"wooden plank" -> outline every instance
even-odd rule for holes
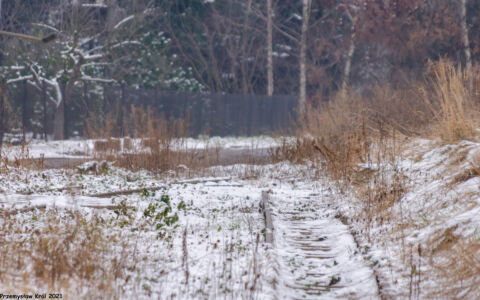
[[[273,236],[273,232],[274,228],[273,229],[272,214],[271,209],[269,205],[270,196],[268,191],[262,191],[262,195],[260,203],[260,209],[261,209],[264,216],[265,222],[265,231],[266,229],[265,236],[266,242],[272,245],[274,240]]]

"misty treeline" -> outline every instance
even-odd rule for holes
[[[18,128],[39,133],[53,133],[57,140],[65,137],[65,110],[86,117],[90,114],[105,115],[109,109],[102,94],[106,87],[198,92],[274,95],[298,95],[301,113],[305,103],[326,100],[339,90],[348,87],[361,92],[381,83],[398,87],[421,76],[428,62],[446,58],[463,65],[469,71],[480,56],[480,2],[471,0],[365,0],[134,0],[2,0],[1,5],[1,30],[43,37],[54,33],[57,38],[48,43],[36,42],[0,35],[1,67],[0,135],[6,130]],[[45,119],[54,119],[52,128],[45,128]]]

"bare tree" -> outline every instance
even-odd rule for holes
[[[185,65],[191,68],[197,79],[209,90],[213,92],[225,92],[246,94],[264,92],[264,88],[258,84],[265,73],[265,36],[258,13],[260,4],[252,0],[245,1],[241,0],[227,0],[221,4],[211,3],[202,4],[205,9],[203,16],[191,11],[190,15],[180,16],[176,14],[170,14],[167,19],[168,36],[172,39],[174,50],[181,55]]]
[[[53,46],[39,48],[32,45],[30,50],[26,51],[24,59],[15,62],[16,64],[6,68],[12,71],[6,84],[14,84],[18,82],[25,81],[39,91],[46,92],[47,97],[55,106],[54,129],[54,140],[64,139],[65,121],[65,101],[71,100],[75,88],[79,83],[92,82],[96,84],[112,83],[117,82],[105,72],[106,68],[114,62],[111,53],[112,49],[118,49],[132,45],[138,45],[139,41],[131,40],[121,40],[126,36],[116,36],[117,32],[127,25],[129,21],[140,18],[151,11],[147,9],[120,20],[114,25],[110,26],[103,20],[98,20],[99,16],[98,9],[105,9],[101,6],[81,6],[78,2],[74,5],[64,5],[56,8],[52,6],[47,9],[54,15],[49,18],[59,21],[54,24],[39,22],[32,26],[54,32],[60,37]],[[46,85],[48,91],[43,91]],[[102,23],[105,27],[98,27]]]
[[[307,83],[306,72],[306,61],[307,39],[307,35],[311,4],[311,0],[303,0],[302,17],[302,23],[300,45],[300,56],[299,60],[300,68],[300,81],[299,104],[299,113],[301,117],[304,117],[306,109],[306,87]]]
[[[357,1],[351,1],[351,3],[347,3],[342,7],[345,11],[345,15],[346,15],[351,24],[350,29],[351,31],[349,44],[348,49],[346,56],[343,75],[341,89],[344,91],[349,83],[352,61],[356,46],[356,29],[358,17],[359,6],[355,2]]]
[[[274,91],[274,87],[273,66],[273,29],[272,31],[273,21],[272,0],[267,0],[267,95],[272,96]]]
[[[461,0],[460,4],[461,24],[461,34],[464,51],[466,71],[469,79],[469,88],[470,92],[473,88],[472,73],[472,62],[470,46],[468,31],[468,26],[466,12],[467,0]]]
[[[3,139],[5,132],[6,126],[5,126],[6,109],[7,101],[5,91],[5,86],[3,82],[1,82],[0,85],[0,150],[3,144]]]
[[[247,6],[246,10],[245,17],[242,27],[241,58],[241,68],[242,86],[242,90],[243,94],[247,94],[249,89],[249,78],[247,70],[247,61],[248,61],[247,57],[246,48],[248,40],[247,35],[251,34],[248,30],[250,23],[250,19],[252,8],[252,0],[247,0]]]

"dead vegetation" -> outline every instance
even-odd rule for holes
[[[471,138],[474,134],[475,120],[478,115],[478,103],[475,103],[473,91],[469,91],[468,84],[468,74],[459,67],[441,59],[438,63],[433,64],[428,68],[427,73],[430,74],[429,84],[421,88],[420,91],[423,95],[424,100],[434,117],[433,132],[431,133],[447,142],[453,142]]]
[[[471,240],[455,239],[446,240],[449,244],[447,249],[441,249],[433,258],[433,263],[434,267],[438,272],[437,279],[439,283],[439,288],[431,293],[430,297],[434,298],[443,297],[447,297],[451,299],[477,299],[480,295],[480,241],[477,237]]]
[[[429,65],[422,82],[406,82],[395,89],[389,86],[377,86],[362,93],[355,92],[349,89],[343,89],[329,102],[309,106],[303,120],[298,127],[298,136],[295,142],[284,142],[272,156],[277,160],[286,159],[295,163],[307,161],[318,161],[334,179],[339,179],[348,183],[365,184],[370,181],[378,188],[383,185],[386,189],[373,194],[384,195],[391,194],[390,190],[401,191],[405,189],[398,187],[390,188],[380,182],[402,177],[401,170],[395,170],[395,160],[403,151],[401,145],[405,144],[410,137],[423,136],[438,138],[444,142],[449,143],[474,137],[480,108],[475,91],[480,85],[475,85],[474,91],[468,88],[469,77],[462,69],[447,61],[442,60]],[[467,179],[478,174],[474,166],[479,163],[471,161],[472,166],[461,180]],[[386,165],[390,165],[389,169],[397,173],[393,177],[382,172]],[[375,172],[365,172],[372,164],[378,168]],[[474,82],[480,83],[480,75],[476,77]],[[373,199],[386,198],[374,195]],[[371,178],[366,178],[367,173]]]
[[[434,250],[430,245],[410,245],[418,248],[408,261],[408,246],[405,240],[406,232],[419,224],[411,224],[411,218],[404,215],[401,199],[409,190],[409,180],[397,162],[404,151],[403,145],[407,144],[411,137],[426,137],[436,139],[442,144],[458,142],[462,140],[475,139],[480,109],[478,95],[480,77],[474,72],[473,88],[469,89],[469,76],[459,67],[447,61],[441,60],[429,65],[422,82],[407,82],[400,88],[393,88],[389,86],[377,87],[362,93],[346,89],[339,92],[331,101],[308,107],[304,121],[299,125],[299,133],[295,142],[285,143],[278,151],[277,156],[295,162],[313,161],[341,184],[351,186],[361,204],[354,221],[360,222],[365,237],[370,240],[370,229],[389,223],[395,224],[392,234],[400,239],[405,266],[411,268],[410,298],[422,296],[422,277],[419,260],[429,259],[424,262],[445,286],[432,297],[474,298],[479,296],[477,279],[480,275],[478,258],[479,240],[467,242],[453,234],[444,236]],[[451,184],[455,185],[480,175],[480,157],[477,153],[468,157],[469,151],[456,152],[450,168],[467,167],[463,170],[457,170]]]
[[[467,89],[467,76],[461,69],[445,61],[430,65],[423,82],[411,83],[400,91],[391,87],[376,87],[362,94],[347,89],[338,93],[332,101],[308,107],[304,122],[299,125],[298,136],[293,142],[284,138],[278,148],[269,149],[272,162],[289,161],[296,163],[312,162],[342,184],[352,186],[363,205],[355,219],[362,222],[368,239],[372,226],[390,222],[396,224],[394,230],[403,231],[398,236],[405,238],[404,229],[415,226],[400,212],[392,209],[409,190],[408,179],[396,162],[403,151],[402,145],[411,137],[422,136],[438,138],[445,144],[475,137],[479,109],[475,92]],[[27,281],[39,280],[50,287],[68,286],[68,277],[83,280],[99,278],[97,288],[106,291],[111,281],[122,277],[121,270],[125,262],[121,256],[113,263],[95,259],[101,249],[109,246],[112,241],[103,237],[82,221],[82,216],[71,214],[75,221],[71,228],[57,220],[47,229],[36,229],[26,245],[8,241],[8,236],[0,234],[1,263],[5,270],[13,270],[15,266],[25,266],[28,260],[34,261],[33,273],[23,274]],[[94,142],[94,155],[96,160],[114,162],[116,166],[133,170],[145,169],[160,172],[171,170],[183,175],[199,174],[197,170],[220,163],[219,147],[208,145],[201,151],[189,150],[186,146],[186,130],[189,120],[165,120],[148,109],[132,107],[130,120],[124,120],[125,126],[132,133],[131,137],[115,138],[107,117],[103,125],[91,115],[89,137],[105,138]],[[421,270],[419,261],[427,257],[422,263],[434,268],[438,281],[446,284],[431,297],[472,298],[479,294],[478,288],[480,247],[478,239],[465,241],[453,233],[454,229],[448,229],[430,244],[419,247],[408,262],[408,247],[402,239],[404,263],[411,269],[410,296],[421,293]],[[458,165],[467,163],[468,167],[457,174],[451,181],[454,185],[480,175],[480,155],[468,156],[468,151],[461,151],[451,164]],[[253,156],[244,160],[251,159],[252,166],[243,168],[241,177],[248,180],[264,175],[264,170],[256,165]],[[2,159],[3,169],[28,163],[28,149],[24,149],[24,156],[12,161]],[[67,253],[81,237],[87,239],[72,255]],[[16,226],[12,218],[4,222],[4,234]],[[8,272],[0,274],[1,281],[13,280],[12,274]],[[62,237],[60,241],[50,242],[44,235],[57,235]],[[184,275],[188,281],[188,263]],[[183,250],[188,257],[188,248]],[[73,256],[83,258],[76,261]]]
[[[4,145],[0,150],[0,173],[4,172],[8,172],[10,168],[20,168],[37,169],[35,170],[43,169],[44,167],[45,160],[43,156],[37,158],[33,158],[30,156],[28,144],[24,141],[20,146],[20,148],[16,147],[15,149],[12,145]],[[8,155],[12,153],[14,155]]]
[[[187,145],[188,117],[184,119],[166,119],[156,114],[149,108],[136,107],[132,106],[128,117],[125,121],[125,127],[131,133],[131,137],[117,138],[107,135],[111,133],[108,123],[108,119],[104,120],[103,128],[97,128],[102,122],[92,118],[88,121],[94,124],[101,135],[96,134],[90,137],[102,138],[94,141],[93,158],[99,161],[105,160],[110,162],[114,162],[115,166],[133,170],[144,169],[159,173],[168,172],[172,174],[184,176],[193,176],[204,175],[208,167],[219,165],[244,164],[264,164],[271,161],[268,153],[258,154],[254,144],[248,149],[224,151],[221,146],[210,143],[208,139],[199,139],[199,146]],[[93,124],[87,128],[93,128]]]
[[[108,161],[115,162],[116,166],[133,170],[138,170],[143,169],[161,172],[168,170],[175,170],[178,166],[182,165],[188,168],[192,167],[200,160],[197,154],[187,151],[185,144],[186,132],[188,124],[188,120],[167,120],[154,114],[150,108],[145,109],[132,106],[129,114],[129,118],[124,120],[124,127],[127,132],[131,132],[133,139],[129,137],[123,138],[113,138],[115,132],[110,123],[108,115],[103,119],[90,116],[86,132],[88,137],[103,138],[99,139],[94,142],[94,151],[93,155],[95,159],[100,161],[104,160]]]
[[[376,162],[374,155],[376,145],[383,144],[386,138],[401,144],[407,137],[422,136],[438,138],[447,143],[474,137],[480,110],[475,91],[468,88],[468,76],[462,69],[447,61],[442,60],[429,65],[422,82],[405,82],[395,89],[389,86],[377,86],[362,93],[355,92],[349,89],[340,90],[331,101],[309,106],[305,117],[298,127],[298,137],[296,142],[284,145],[279,150],[278,156],[299,163],[305,158],[320,156],[333,177],[347,179],[352,175],[351,171],[360,163]],[[399,154],[398,149],[391,149],[395,151],[390,153],[390,158]],[[473,82],[480,83],[480,76],[477,76]]]
[[[42,287],[52,291],[74,291],[80,287],[87,287],[91,292],[100,291],[106,295],[115,296],[117,292],[115,288],[115,281],[125,279],[126,257],[127,253],[123,251],[113,251],[114,247],[125,247],[114,235],[108,235],[104,232],[105,226],[100,218],[94,215],[87,220],[87,216],[77,211],[66,211],[62,213],[50,210],[35,209],[28,212],[31,216],[31,224],[24,224],[14,215],[6,214],[2,216],[0,239],[0,279],[4,287],[9,286],[11,291],[22,291],[26,287]]]

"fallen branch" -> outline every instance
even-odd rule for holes
[[[111,210],[122,209],[135,209],[135,207],[131,206],[113,205],[81,205],[81,207],[97,209],[107,209]]]
[[[128,195],[137,193],[141,193],[145,190],[152,191],[156,191],[165,188],[165,186],[161,186],[159,187],[143,188],[128,190],[116,191],[104,193],[86,195],[89,197],[103,198],[107,198],[120,195]]]
[[[143,188],[128,190],[116,191],[104,193],[86,195],[90,197],[105,198],[121,195],[128,195],[137,193],[141,193],[145,190],[150,191],[155,191],[167,188],[167,186],[163,186],[151,187],[147,188]],[[230,178],[207,179],[186,180],[182,181],[174,181],[170,183],[172,184],[195,184],[209,182],[213,182],[218,183],[218,182],[231,180],[232,178],[228,177]]]
[[[187,184],[187,183],[191,184],[195,184],[208,182],[212,182],[217,183],[223,181],[229,181],[233,179],[230,177],[222,177],[224,178],[210,179],[193,179],[189,180],[177,181],[171,182],[174,184]]]
[[[38,191],[43,192],[60,192],[67,191],[69,192],[82,190],[83,186],[67,186],[65,187],[54,188],[46,189],[42,189]],[[28,196],[33,194],[35,192],[29,191],[25,192],[19,191],[21,192],[17,192],[17,194],[22,195]],[[0,191],[1,193],[1,189]]]

